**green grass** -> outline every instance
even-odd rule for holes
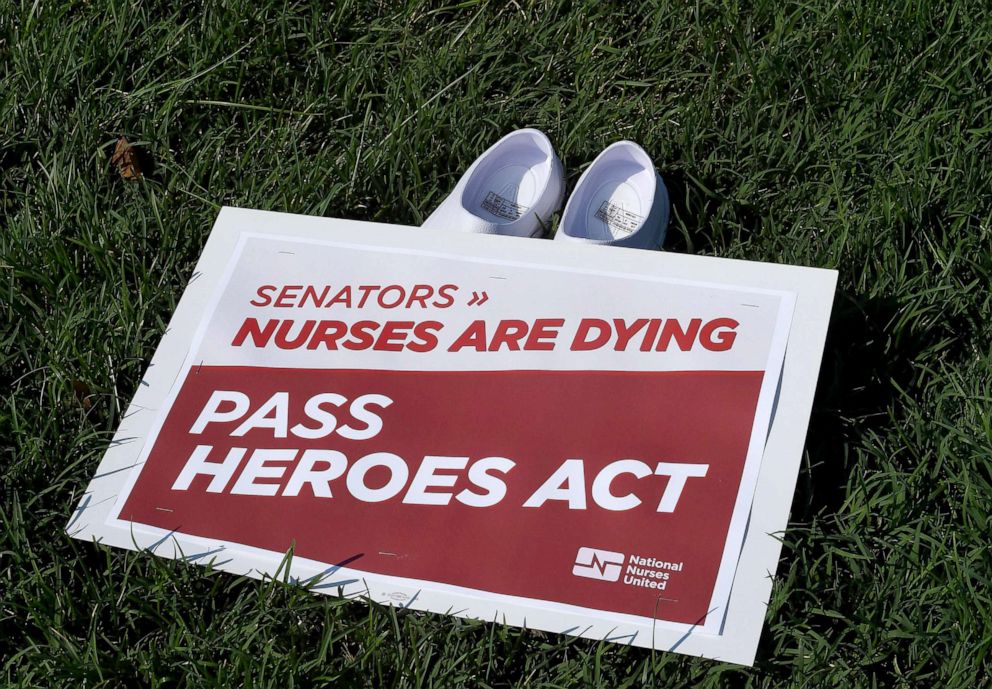
[[[318,10],[302,2],[177,3],[107,0],[20,4],[0,0],[0,383],[0,682],[13,686],[274,686],[793,687],[989,686],[992,667],[992,303],[992,16],[983,1],[717,2],[644,3],[546,2],[431,4],[345,1]],[[673,194],[668,250],[837,268],[840,282],[799,485],[756,667],[747,669],[678,656],[348,602],[72,540],[62,530],[102,454],[172,312],[220,204],[416,225],[437,205],[475,155],[507,131],[526,124],[546,130],[565,162],[571,184],[603,146],[621,137],[638,141],[653,155]],[[146,181],[127,184],[107,164],[121,133],[142,145],[156,165]]]

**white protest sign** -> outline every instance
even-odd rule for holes
[[[753,658],[780,546],[772,534],[786,526],[836,275],[830,271],[612,248],[454,233],[225,208],[121,428],[67,528],[76,537],[188,559],[249,576],[272,575],[292,548],[292,575],[319,592],[367,597],[384,603],[747,663]]]

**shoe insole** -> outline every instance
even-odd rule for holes
[[[536,177],[531,168],[520,165],[508,165],[491,174],[482,185],[484,193],[475,212],[481,217],[495,223],[507,223],[515,221],[530,209],[537,200],[539,191]]]
[[[589,179],[588,191],[583,203],[580,217],[585,227],[587,238],[598,240],[619,240],[627,237],[642,225],[653,201],[653,172],[638,166],[616,165],[604,170],[594,179]]]
[[[516,145],[508,141],[506,146],[493,152],[489,159],[476,169],[466,188],[465,197],[468,209],[485,220],[499,224],[508,224],[517,220],[537,204],[548,183],[552,168],[551,158],[541,150],[529,145]]]

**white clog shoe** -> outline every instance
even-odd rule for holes
[[[537,129],[518,129],[503,137],[476,159],[460,179],[454,190],[423,223],[422,227],[476,233],[533,237],[543,233],[548,226],[552,215],[560,208],[564,194],[564,177],[562,165],[546,135]]]
[[[641,147],[631,141],[621,141],[608,146],[593,162],[581,176],[565,207],[555,238],[556,240],[660,250],[664,240],[669,219],[670,206],[667,190],[650,157]]]

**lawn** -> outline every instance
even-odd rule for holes
[[[268,0],[209,3],[100,0],[43,3],[0,0],[0,481],[0,682],[10,686],[354,687],[791,687],[989,686],[992,667],[992,301],[992,13],[984,2],[644,2],[464,2],[452,6],[347,0],[324,7]],[[840,279],[803,465],[756,666],[750,669],[692,658],[350,602],[69,539],[64,527],[137,386],[222,204],[415,225],[434,209],[476,154],[519,125],[547,131],[565,163],[570,186],[603,146],[622,137],[639,142],[653,157],[672,194],[673,214],[666,250],[839,269]],[[108,161],[121,134],[140,145],[146,174],[141,181],[124,180]]]

